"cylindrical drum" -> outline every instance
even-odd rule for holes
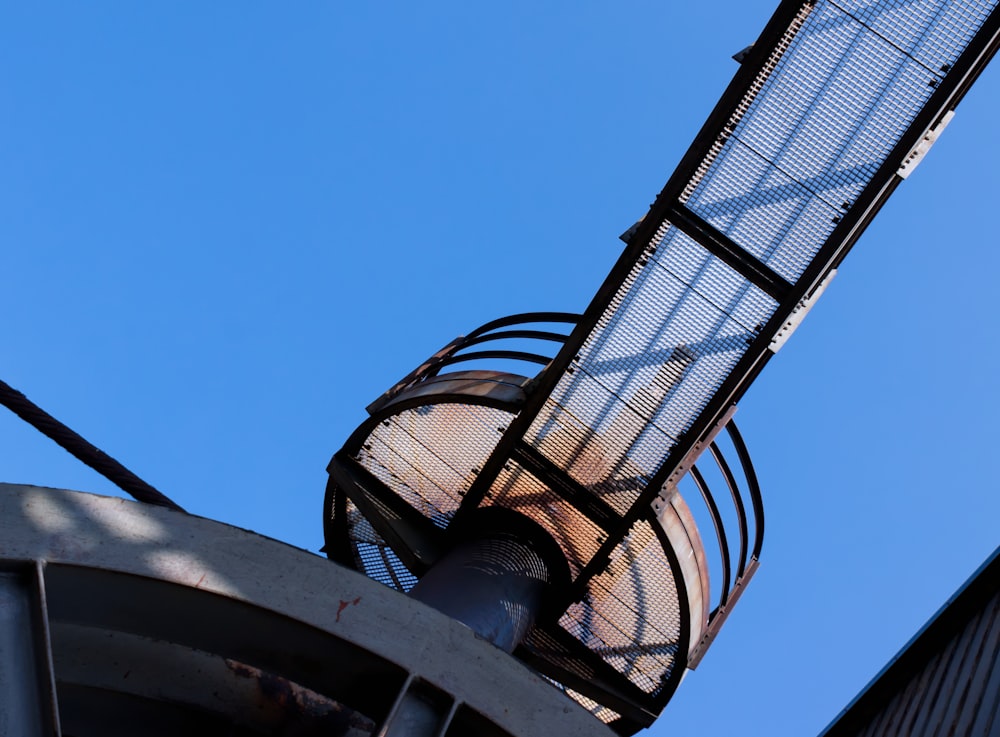
[[[512,652],[528,632],[550,596],[567,574],[565,559],[557,545],[544,529],[529,519],[508,510],[482,510],[481,523],[461,538],[421,579],[409,593],[412,597],[437,609],[472,628],[476,633],[507,652]]]

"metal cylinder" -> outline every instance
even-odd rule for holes
[[[431,567],[410,592],[410,596],[433,607],[470,627],[480,636],[507,652],[512,652],[525,637],[565,572],[566,562],[559,548],[544,529],[521,515],[501,510],[507,514],[491,516],[489,525],[480,526],[474,533],[468,533]]]

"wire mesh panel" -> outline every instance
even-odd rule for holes
[[[651,478],[744,353],[777,303],[677,228],[666,227],[662,240],[635,267],[537,416],[526,439],[594,493],[611,496],[611,504],[623,514],[632,506]]]
[[[389,547],[446,535],[488,506],[504,507],[536,522],[553,539],[569,565],[570,589],[560,594],[558,613],[532,630],[519,653],[623,734],[647,725],[670,697],[684,667],[697,663],[756,567],[763,531],[763,507],[742,439],[731,433],[748,492],[746,498],[713,440],[730,419],[735,403],[820,293],[835,268],[900,180],[930,130],[938,131],[1000,44],[1000,17],[995,0],[788,0],[782,3],[649,213],[629,233],[625,251],[584,314],[536,313],[497,320],[444,348],[369,408],[374,414],[330,465],[357,463],[380,487],[353,481],[349,470],[333,476],[358,506],[348,505],[346,515],[357,564],[370,575],[405,591],[415,578]],[[462,375],[471,402],[435,397],[446,385],[459,392],[459,382],[442,370],[471,355],[477,360],[512,359],[545,366],[537,375],[486,388],[486,373]],[[714,497],[694,461],[708,448],[729,499]],[[706,557],[696,518],[712,526],[719,554]],[[515,350],[461,353],[488,340],[514,341]],[[700,499],[680,498],[677,484],[689,472]],[[533,321],[574,326],[570,334],[522,327]],[[523,351],[525,342],[562,346],[555,355]],[[709,560],[717,560],[717,598],[708,583]],[[408,561],[432,565],[431,545]]]
[[[447,403],[429,405],[403,411],[383,420],[368,437],[356,456],[360,464],[412,506],[441,527],[445,527],[458,508],[464,494],[496,444],[511,415],[503,410],[477,405]]]
[[[407,592],[415,585],[418,579],[403,563],[352,502],[348,501],[346,507],[349,536],[354,549],[355,561],[355,568],[376,581],[400,591]]]
[[[968,0],[961,2],[946,0],[916,0],[909,2],[873,2],[862,0],[841,0],[836,4],[845,12],[901,50],[930,69],[945,71],[953,66],[959,55],[968,45],[974,34],[983,26],[996,4],[989,0]]]
[[[900,140],[914,118],[922,110],[954,60],[954,43],[947,53],[931,53],[925,39],[953,40],[957,30],[950,23],[966,14],[944,12],[944,3],[877,3],[845,9],[832,2],[819,2],[760,88],[745,115],[729,126],[717,155],[705,161],[682,199],[688,207],[789,281],[796,280]],[[916,17],[914,5],[923,5],[927,16]],[[912,51],[920,51],[923,58],[914,58]]]
[[[597,551],[604,536],[603,530],[582,514],[576,506],[556,493],[517,463],[512,460],[495,482],[490,500],[492,504],[514,510],[538,522],[560,546],[570,567],[571,575],[576,577]]]
[[[559,622],[565,630],[630,680],[633,684],[646,693],[655,693],[669,676],[680,652],[681,614],[673,571],[659,540],[648,522],[640,522],[615,549],[604,572],[594,578],[582,600],[571,604]]]

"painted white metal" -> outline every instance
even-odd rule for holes
[[[141,646],[143,639],[158,640],[178,664],[177,647],[212,655],[217,669],[226,649],[248,647],[240,638],[261,631],[252,642],[267,663],[307,662],[323,651],[353,654],[322,665],[329,669],[316,675],[317,683],[351,683],[366,672],[399,673],[399,677],[376,677],[372,686],[389,691],[382,699],[391,705],[404,682],[416,679],[455,702],[445,712],[486,725],[497,734],[550,736],[554,733],[608,737],[610,731],[578,705],[509,655],[476,637],[467,627],[408,597],[306,551],[220,523],[126,500],[45,488],[0,484],[0,561],[38,562],[45,566],[53,628],[56,679],[86,680],[79,658],[64,643],[73,641],[74,628],[86,627],[92,637],[128,630],[130,647]],[[179,676],[174,672],[161,688],[177,694]],[[156,691],[155,674],[146,673],[144,689]],[[221,613],[234,620],[229,631],[220,628]],[[266,633],[284,631],[295,634],[287,642]],[[94,672],[95,684],[108,675]],[[142,616],[129,614],[133,605]]]
[[[940,135],[954,117],[955,110],[948,110],[939,121],[925,132],[916,146],[906,156],[897,173],[901,178],[906,179],[923,160]]]
[[[776,354],[785,344],[802,322],[815,304],[825,291],[829,284],[836,275],[837,270],[833,269],[827,275],[806,298],[799,303],[773,337],[769,345],[769,350]]]

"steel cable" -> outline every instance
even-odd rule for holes
[[[138,501],[164,507],[181,512],[185,510],[149,484],[138,477],[114,459],[33,403],[27,397],[0,380],[0,403],[37,430],[51,439],[79,460],[111,481]]]

